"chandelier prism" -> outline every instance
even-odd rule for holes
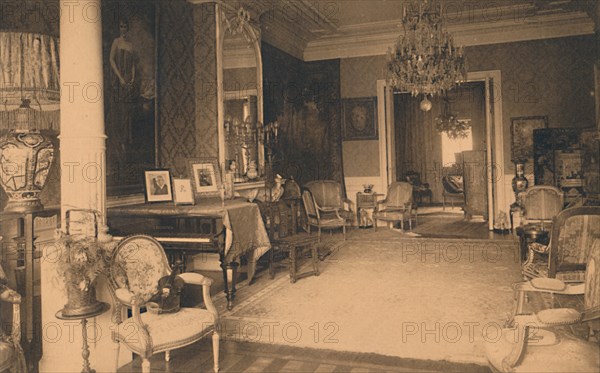
[[[389,50],[387,63],[388,81],[396,91],[405,92],[410,92],[413,96],[424,95],[424,99],[421,103],[421,109],[427,111],[431,109],[431,104],[427,97],[446,92],[466,80],[466,62],[462,47],[456,47],[451,35],[443,29],[440,4],[433,0],[424,0],[418,3],[418,7],[413,4],[408,9],[405,5],[403,11],[402,25],[404,32],[398,39],[393,50]]]

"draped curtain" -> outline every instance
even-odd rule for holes
[[[441,182],[442,170],[441,136],[435,127],[434,118],[440,114],[441,107],[439,97],[431,99],[433,108],[428,112],[421,111],[419,107],[421,97],[413,97],[409,94],[398,94],[394,96],[397,178],[401,181],[405,181],[403,177],[408,171],[418,172],[421,176],[421,181],[429,184],[433,194],[433,202],[441,202],[442,188]]]

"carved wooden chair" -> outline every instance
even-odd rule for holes
[[[336,210],[338,214],[342,217],[347,225],[352,225],[355,219],[354,206],[353,202],[344,196],[340,182],[329,180],[317,180],[305,184],[305,188],[310,191],[317,207],[322,211],[332,211]]]
[[[413,204],[413,188],[411,184],[407,182],[394,182],[389,185],[385,200],[377,201],[377,205],[373,213],[374,225],[376,231],[378,220],[389,222],[400,222],[401,229],[403,229],[403,221],[408,220],[410,229],[412,229],[412,220],[416,221],[417,217],[416,208]]]
[[[346,239],[346,221],[340,214],[338,208],[324,207],[319,206],[315,200],[310,190],[304,190],[302,194],[302,198],[307,217],[307,221],[308,233],[311,234],[311,226],[317,227],[318,231],[319,243],[321,240],[321,233],[322,229],[327,229],[334,230],[332,229],[342,228],[344,240]]]
[[[533,225],[533,227],[540,227],[541,230],[550,229],[553,218],[563,210],[564,202],[564,195],[558,188],[547,185],[537,185],[529,188],[519,195],[519,204],[521,207],[521,224],[526,230],[528,225]]]
[[[537,278],[530,281],[517,284],[515,288],[517,299],[514,314],[507,328],[502,329],[501,335],[487,338],[486,353],[489,364],[495,372],[596,372],[600,366],[600,354],[597,342],[589,342],[570,333],[564,326],[587,322],[589,327],[597,331],[597,324],[600,317],[600,238],[596,238],[587,261],[584,284],[568,284],[557,279]],[[584,311],[571,308],[544,309],[534,314],[523,314],[524,295],[530,292],[573,295],[584,294]]]
[[[555,217],[550,234],[550,241],[548,245],[544,245],[537,243],[529,243],[528,248],[528,256],[522,268],[523,275],[527,278],[546,277],[559,279],[568,282],[583,282],[585,273],[585,260],[589,256],[594,236],[600,234],[600,206],[586,206],[584,207],[570,208],[562,211]]]
[[[123,239],[115,250],[110,268],[110,285],[115,304],[113,317],[117,327],[112,331],[112,338],[116,345],[116,362],[118,363],[119,344],[123,343],[130,350],[142,357],[142,372],[147,373],[151,372],[149,359],[154,353],[166,352],[164,360],[169,361],[171,350],[183,347],[196,342],[207,336],[212,335],[214,370],[218,372],[219,344],[219,335],[216,329],[218,321],[218,313],[211,300],[210,291],[212,280],[197,273],[183,273],[179,275],[187,284],[201,285],[203,298],[206,309],[182,307],[177,313],[160,314],[149,312],[141,313],[140,309],[146,306],[151,297],[158,292],[158,280],[171,272],[164,250],[160,243],[150,236],[134,235]],[[123,309],[131,309],[132,317],[123,319]]]

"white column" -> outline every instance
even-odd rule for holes
[[[60,0],[60,51],[61,111],[60,134],[61,174],[61,218],[63,228],[65,213],[68,209],[79,208],[99,210],[105,222],[106,177],[105,166],[105,147],[102,52],[101,0]],[[44,259],[41,264],[42,272],[42,319],[43,355],[40,365],[40,372],[79,372],[82,368],[82,332],[80,320],[66,321],[57,319],[54,314],[66,304],[66,296],[61,284],[56,279],[52,253],[54,246],[44,247]],[[114,371],[115,352],[111,339],[111,323],[112,304],[104,282],[97,287],[97,298],[111,304],[111,310],[97,317],[88,319],[88,339],[91,367],[100,372]],[[123,350],[120,355],[123,361],[132,356]]]

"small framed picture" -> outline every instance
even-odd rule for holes
[[[220,169],[216,158],[194,158],[189,161],[189,169],[193,182],[195,192],[197,196],[220,196],[221,178]]]
[[[158,202],[173,201],[173,195],[171,185],[171,179],[169,170],[145,170],[145,197],[147,202]]]
[[[190,179],[173,179],[174,202],[179,205],[184,204],[193,204],[195,203],[193,190],[192,183]]]

